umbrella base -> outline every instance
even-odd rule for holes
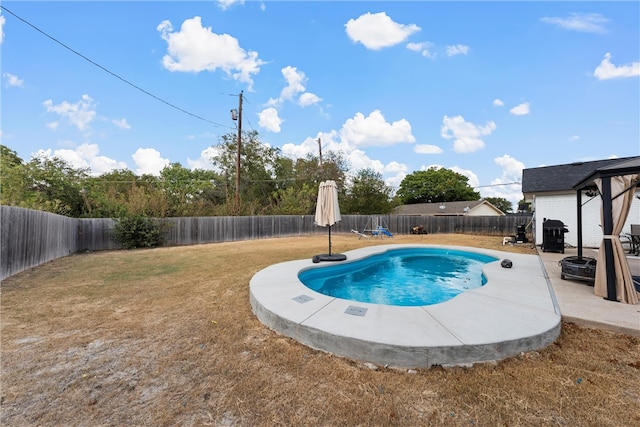
[[[314,255],[312,258],[313,263],[318,263],[324,261],[343,261],[347,259],[346,255],[342,254],[322,254],[318,255]]]

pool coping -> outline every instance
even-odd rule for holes
[[[412,368],[424,368],[436,365],[462,365],[503,359],[520,353],[545,348],[560,335],[561,315],[554,293],[539,256],[457,246],[417,244],[391,244],[366,247],[346,252],[347,260],[340,263],[349,263],[370,255],[397,248],[441,248],[479,253],[493,256],[499,259],[482,267],[488,282],[484,286],[465,292],[446,302],[428,306],[404,307],[357,302],[320,294],[303,285],[297,277],[301,269],[326,267],[329,263],[314,264],[311,258],[275,264],[255,273],[250,282],[250,301],[253,312],[261,322],[274,331],[297,340],[310,347],[340,356],[381,365]],[[501,260],[507,258],[513,262],[512,268],[501,268]]]

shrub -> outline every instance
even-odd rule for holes
[[[114,232],[115,239],[126,249],[155,247],[161,245],[163,241],[163,230],[162,223],[158,220],[140,215],[131,215],[120,218],[116,222]]]

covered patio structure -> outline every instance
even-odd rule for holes
[[[635,286],[620,238],[620,234],[628,216],[640,175],[640,156],[597,169],[573,187],[577,192],[578,257],[582,257],[582,191],[598,192],[601,197],[601,224],[603,235],[603,239],[598,252],[594,290],[595,294],[611,301],[617,301],[630,304],[635,304],[639,303],[640,292]]]

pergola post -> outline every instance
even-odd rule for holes
[[[577,254],[579,259],[581,259],[583,255],[582,217],[582,191],[578,189],[577,194],[577,230],[577,249],[578,253]]]
[[[607,296],[605,299],[612,301],[617,301],[616,281],[616,277],[611,236],[613,232],[612,205],[611,182],[611,177],[607,176],[602,178],[602,196],[603,208],[602,221],[606,267]]]

